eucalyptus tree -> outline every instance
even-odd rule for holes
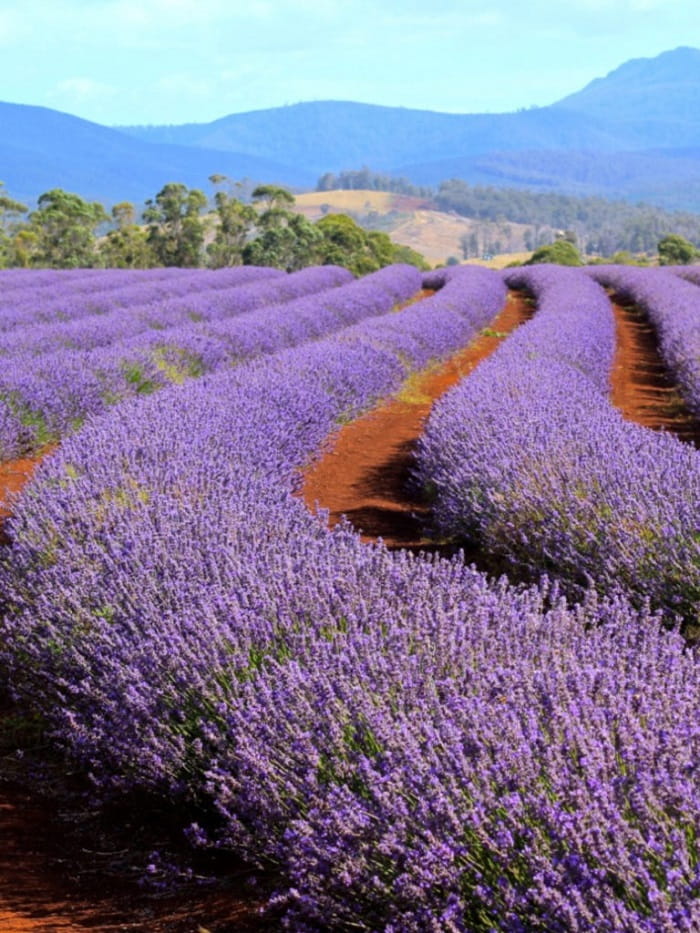
[[[154,253],[159,264],[166,266],[196,267],[201,265],[205,238],[205,223],[201,215],[207,204],[207,198],[201,190],[195,188],[189,189],[183,183],[167,183],[154,198],[146,202],[143,218],[148,225],[148,242]]]
[[[33,264],[59,268],[69,268],[88,267],[94,265],[97,230],[109,218],[100,202],[88,202],[76,194],[56,188],[42,194],[38,200],[38,208],[29,215],[30,228],[36,236]]]

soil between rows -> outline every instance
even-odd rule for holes
[[[361,534],[363,541],[375,541],[380,537],[388,548],[408,548],[416,550],[450,550],[452,546],[442,546],[425,537],[422,528],[429,508],[417,492],[412,492],[409,483],[415,447],[431,409],[436,400],[470,373],[480,362],[491,354],[507,335],[532,315],[533,303],[521,293],[510,292],[503,310],[473,342],[446,361],[411,380],[399,396],[382,404],[364,416],[343,427],[331,441],[327,450],[304,474],[301,495],[309,508],[314,509],[317,505],[329,511],[328,524],[333,527],[345,516]],[[476,551],[465,556],[479,558]]]
[[[253,874],[235,862],[214,869],[211,886],[190,885],[171,895],[144,892],[135,883],[130,863],[147,854],[145,846],[162,842],[157,832],[149,838],[147,826],[115,824],[111,835],[104,825],[84,821],[78,809],[51,799],[39,799],[19,783],[10,746],[1,740],[8,727],[0,709],[0,929],[5,933],[79,933],[86,930],[167,933],[273,931],[273,921],[260,919],[256,910],[265,900],[246,884]],[[329,522],[334,525],[344,513],[369,541],[381,536],[388,546],[440,550],[422,536],[421,525],[428,507],[406,492],[413,448],[434,400],[467,374],[503,339],[485,334],[446,363],[412,382],[403,395],[343,429],[323,457],[306,473],[302,496],[312,509],[317,503],[330,510]],[[655,429],[672,430],[683,439],[700,447],[698,423],[684,410],[656,350],[655,333],[639,310],[615,302],[617,348],[612,378],[612,400],[625,417]],[[41,458],[27,458],[0,464],[0,500],[21,490]],[[500,334],[520,325],[531,314],[531,304],[521,295],[512,295],[490,329]],[[142,848],[140,853],[125,849],[137,837]],[[9,511],[0,504],[0,524]]]
[[[657,336],[654,328],[643,311],[620,296],[612,295],[611,300],[616,323],[616,351],[611,377],[611,401],[622,413],[625,418],[652,429],[669,431],[685,442],[700,449],[700,424],[685,404],[659,353]]]

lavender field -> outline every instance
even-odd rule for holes
[[[620,267],[449,268],[423,276],[411,266],[392,266],[358,280],[339,267],[323,266],[287,275],[271,269],[0,272],[0,461],[51,451],[12,506],[0,555],[0,686],[27,715],[39,717],[52,748],[92,781],[96,800],[150,793],[197,817],[181,827],[193,845],[227,848],[276,875],[270,929],[382,931],[692,933],[700,928],[700,694],[694,632],[700,611],[700,453],[674,436],[626,420],[609,399],[617,336],[608,288],[636,303],[658,331],[660,354],[692,412],[700,413],[700,286],[674,271]],[[436,540],[477,544],[500,561],[506,575],[496,579],[453,559],[365,543],[347,522],[333,529],[297,495],[303,470],[323,453],[337,428],[402,389],[414,374],[457,352],[490,327],[511,289],[532,295],[536,313],[434,406],[415,455],[414,480],[431,502],[427,528]],[[402,307],[423,288],[435,293]]]

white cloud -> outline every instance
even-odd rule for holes
[[[0,46],[9,45],[16,42],[21,38],[24,31],[24,26],[23,21],[19,14],[14,11],[4,11],[0,9]]]
[[[67,78],[58,82],[49,94],[53,99],[64,103],[81,104],[105,101],[116,96],[118,92],[116,88],[88,77],[75,76]]]

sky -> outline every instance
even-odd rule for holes
[[[344,100],[460,113],[501,112],[550,104],[611,71],[630,58],[651,57],[680,45],[700,46],[700,21],[696,0],[367,0],[37,0],[0,0],[0,101],[47,106],[107,125],[206,122],[228,114],[315,100]]]

